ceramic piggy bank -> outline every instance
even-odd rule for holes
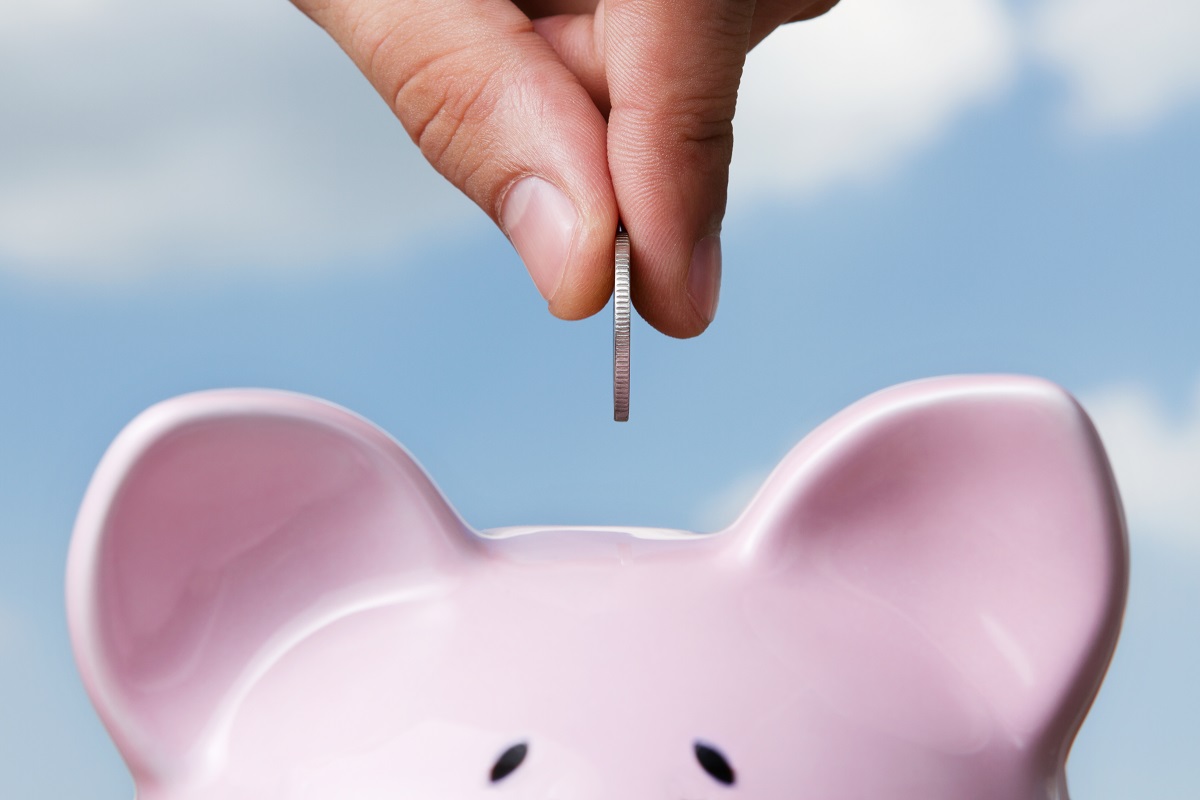
[[[1097,434],[1075,401],[1052,384],[1016,377],[959,377],[910,383],[869,397],[823,425],[788,455],[735,523],[713,534],[625,528],[471,530],[407,453],[383,432],[345,410],[307,397],[268,391],[218,391],[181,397],[148,410],[119,435],[95,474],[81,510],[70,553],[67,602],[74,650],[91,697],[135,778],[139,800],[975,800],[1066,799],[1064,765],[1069,746],[1100,684],[1117,638],[1127,582],[1127,549],[1119,500]]]

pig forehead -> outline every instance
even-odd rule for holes
[[[267,670],[244,702],[241,717],[251,731],[256,718],[305,717],[305,726],[319,732],[334,717],[362,736],[384,738],[400,728],[433,719],[463,721],[511,738],[530,731],[585,741],[605,730],[622,730],[622,742],[709,739],[722,742],[761,741],[767,730],[795,740],[809,724],[829,733],[830,723],[947,752],[971,752],[995,738],[990,713],[931,641],[887,606],[815,581],[783,579],[768,572],[710,565],[700,571],[683,556],[651,562],[499,560],[448,583],[427,597],[353,613],[309,636]]]
[[[789,670],[763,641],[763,632],[750,623],[753,582],[734,572],[699,574],[675,563],[650,569],[588,562],[541,564],[496,562],[451,580],[433,580],[430,591],[415,593],[414,598],[353,612],[319,629],[285,653],[259,682],[266,684],[287,676],[344,675],[348,683],[362,686],[377,679],[393,683],[401,677],[421,682],[421,694],[429,695],[445,684],[459,698],[475,692],[491,697],[490,704],[505,704],[506,698],[569,691],[592,695],[621,694],[614,687],[667,684],[677,688],[719,680],[736,694],[742,676],[768,673],[781,680]]]

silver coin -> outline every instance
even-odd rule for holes
[[[627,421],[629,414],[631,302],[630,297],[630,246],[628,234],[620,227],[616,236],[615,249],[614,316],[613,351],[613,400],[615,421]]]

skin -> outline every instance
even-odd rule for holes
[[[554,316],[581,319],[602,309],[612,291],[613,236],[619,217],[629,231],[633,255],[632,296],[639,313],[659,331],[677,337],[697,336],[710,324],[719,284],[719,256],[705,269],[688,281],[698,242],[719,233],[725,210],[736,97],[746,53],[779,26],[825,13],[835,0],[379,0],[293,0],[296,6],[332,36],[384,98],[431,164],[484,210],[515,243]],[[511,188],[533,175],[560,190],[579,219],[563,236],[565,258],[534,254],[529,243],[546,241],[514,230],[504,211]]]

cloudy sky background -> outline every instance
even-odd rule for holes
[[[119,427],[152,402],[189,390],[234,385],[274,386],[324,396],[367,415],[408,445],[474,526],[536,523],[635,524],[714,530],[730,519],[776,461],[814,425],[865,393],[902,380],[954,372],[1010,371],[1045,375],[1079,395],[1108,445],[1129,511],[1134,567],[1127,627],[1108,681],[1078,741],[1068,770],[1075,800],[1193,799],[1200,788],[1200,635],[1200,155],[1200,6],[1190,0],[1028,0],[847,0],[828,17],[780,32],[751,56],[739,105],[721,310],[709,333],[681,343],[635,327],[632,422],[610,423],[610,323],[606,314],[578,324],[551,320],[509,246],[485,218],[427,167],[379,99],[329,40],[284,1],[46,0],[5,9],[0,27],[0,797],[129,799],[133,787],[81,690],[67,644],[61,596],[67,534],[91,470]]]

